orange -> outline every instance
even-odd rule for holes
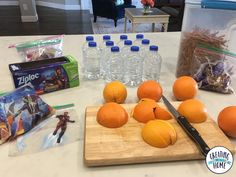
[[[225,108],[219,113],[218,118],[218,124],[219,126],[224,132],[226,134],[229,136],[236,138],[236,106],[230,106]]]
[[[156,107],[155,111],[154,111],[156,119],[168,120],[172,118],[172,115],[169,113],[170,112],[165,109],[158,106],[159,107]]]
[[[127,91],[125,85],[118,81],[115,81],[108,83],[105,87],[103,91],[103,96],[105,100],[105,102],[109,102],[124,103],[125,100],[127,96]]]
[[[206,108],[203,103],[196,99],[190,99],[185,101],[184,101],[179,105],[178,110],[179,113],[187,118],[188,121],[194,123],[200,123],[206,121],[207,117],[207,112]]]
[[[148,80],[150,81],[146,81],[141,84],[138,88],[137,93],[137,97],[138,95],[139,100],[143,98],[147,98],[152,99],[156,101],[159,101],[162,95],[162,89],[161,85],[157,82],[153,80]]]
[[[146,101],[151,102],[152,102],[156,104],[157,104],[155,100],[147,98],[143,98],[138,102],[144,102],[142,101],[148,102]]]
[[[123,107],[116,103],[110,102],[112,103],[107,103],[105,104],[98,110],[97,115],[97,122],[103,126],[109,128],[117,128],[122,126],[127,123],[128,119],[128,115],[126,111]]]
[[[135,107],[132,114],[134,118],[135,119],[140,122],[145,123],[149,121],[149,120],[160,119],[164,120],[168,120],[172,118],[172,115],[165,109],[160,107],[154,100],[148,98],[144,98],[139,101],[139,102]]]
[[[175,143],[177,139],[177,135],[176,132],[174,128],[169,122],[162,120],[152,120],[145,124],[145,125],[142,130],[142,137],[145,142],[152,146],[160,148],[164,148],[170,145],[176,144]]]
[[[155,113],[154,113],[156,106],[157,108],[157,103],[153,101],[143,100],[145,101],[140,101],[135,107],[133,111],[133,118],[139,122],[145,123],[149,121],[150,120],[156,119],[155,118]]]
[[[194,98],[197,94],[198,88],[197,82],[191,77],[187,76],[183,76],[178,78],[177,78],[175,82],[174,83],[172,90],[174,95],[177,100],[183,101],[185,100]]]

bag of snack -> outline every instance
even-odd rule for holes
[[[56,36],[53,36],[45,38],[32,41],[25,42],[18,44],[9,46],[9,48],[11,48],[15,47],[17,50],[19,54],[25,62],[32,61],[34,61],[46,59],[59,57],[63,56],[62,45],[63,47],[63,39],[64,35],[60,35]]]
[[[197,46],[198,45],[203,43],[219,49],[226,50],[236,53],[235,37],[236,15],[235,11],[236,9],[236,0],[185,0],[183,21],[181,31],[181,35],[179,52],[178,61],[176,69],[176,77],[190,75],[190,67],[192,63],[194,51]]]
[[[199,88],[206,90],[215,91],[215,92],[224,93],[233,93],[234,91],[233,86],[234,82],[236,82],[235,78],[236,60],[236,54],[234,54],[225,50],[224,50],[206,45],[198,45],[195,49],[193,55],[193,60],[192,60],[190,73],[193,78],[197,81]]]
[[[83,138],[81,135],[83,135],[82,130],[80,127],[81,123],[77,114],[75,108],[73,104],[69,104],[67,105],[55,106],[55,114],[48,119],[44,121],[25,134],[18,138],[17,140],[10,144],[9,156],[14,156],[28,154],[35,153],[46,150],[50,148],[61,146],[71,143]]]
[[[28,84],[21,87],[10,93],[6,94],[0,98],[0,144],[13,139],[20,135],[25,133],[30,130],[41,122],[48,118],[49,116],[53,114],[53,108],[44,102],[36,93],[31,84]]]

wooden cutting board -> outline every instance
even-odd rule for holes
[[[141,130],[144,124],[138,122],[130,116],[128,122],[122,128],[112,129],[106,128],[97,123],[96,116],[99,106],[94,106],[92,107],[87,107],[85,117],[86,117],[85,126],[84,155],[84,161],[87,166],[101,166],[121,164],[125,164],[146,163],[150,162],[173,161],[185,160],[204,159],[194,142],[191,140],[174,119],[168,121],[175,127],[177,134],[177,143],[166,148],[156,148],[149,145],[144,142],[141,136]],[[200,133],[202,137],[211,149],[213,146],[223,146],[229,149],[233,153],[235,153],[235,147],[219,128],[214,120],[213,121],[209,116],[206,122],[197,124],[192,124]],[[124,104],[123,107],[128,111],[129,115],[136,104]],[[174,101],[173,105],[177,107],[179,103]],[[159,106],[165,107],[161,102]]]

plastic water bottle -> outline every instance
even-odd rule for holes
[[[84,51],[86,51],[88,47],[88,43],[92,41],[94,41],[94,37],[92,36],[86,36],[86,42],[83,44],[82,49]]]
[[[130,51],[130,47],[132,46],[132,41],[130,40],[125,40],[124,42],[124,46],[121,50],[121,56],[123,60],[124,61],[125,61]]]
[[[121,81],[123,77],[123,64],[122,59],[120,55],[120,50],[118,46],[115,46],[111,47],[110,55],[109,68],[108,72],[106,76],[106,81],[114,81],[116,80]]]
[[[88,48],[85,52],[85,57],[83,58],[84,72],[84,78],[90,80],[95,80],[99,79],[100,73],[100,51],[97,46],[97,43],[95,42],[89,42],[88,44]]]
[[[117,44],[117,46],[121,49],[124,45],[124,41],[128,39],[128,36],[126,35],[120,35],[120,40]]]
[[[140,54],[142,58],[144,58],[148,52],[149,51],[149,47],[150,41],[147,39],[143,39],[141,43],[142,43],[141,47],[140,48]]]
[[[130,50],[129,54],[127,58],[124,62],[124,79],[123,79],[125,84],[129,86],[135,86],[139,85],[142,81],[142,73],[143,61],[140,55],[139,51],[139,47],[137,46],[132,46],[130,49]]]
[[[107,71],[109,59],[110,58],[109,54],[110,54],[111,47],[114,46],[114,42],[112,41],[106,41],[106,48],[102,48],[104,49],[101,51],[100,68],[100,77],[104,79]]]
[[[137,46],[141,46],[141,43],[144,37],[144,35],[142,34],[137,34],[136,37],[136,39],[133,43],[133,45]]]
[[[126,55],[127,57],[127,55],[130,51],[130,47],[132,46],[132,41],[130,40],[125,40],[124,42],[124,46],[122,47],[121,52],[123,59]]]
[[[152,45],[149,48],[149,52],[147,54],[147,58],[146,56],[143,62],[143,77],[142,75],[143,81],[148,80],[154,80],[159,81],[161,68],[162,59],[158,52],[158,46]]]
[[[103,37],[103,41],[101,45],[99,47],[102,51],[106,46],[106,41],[110,41],[111,39],[110,35],[104,35]]]
[[[85,56],[85,52],[88,48],[88,43],[92,41],[94,41],[94,37],[92,36],[86,36],[86,40],[82,47],[83,55],[83,59]]]
[[[123,64],[125,63],[130,52],[130,48],[132,45],[132,41],[130,40],[125,40],[124,42],[124,46],[121,50],[121,56]],[[126,82],[124,77],[123,76],[122,82],[125,83]]]

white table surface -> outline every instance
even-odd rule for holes
[[[80,120],[80,140],[76,142],[58,148],[54,148],[38,153],[14,157],[8,157],[9,144],[7,143],[0,146],[0,176],[9,177],[63,177],[67,176],[74,177],[91,177],[95,176],[106,177],[119,177],[123,176],[134,177],[175,176],[189,176],[187,177],[196,176],[203,177],[213,176],[217,176],[208,170],[204,161],[189,161],[175,162],[155,163],[117,166],[89,168],[83,164],[84,114],[86,106],[93,105],[99,105],[103,103],[102,92],[104,85],[103,80],[95,81],[83,81],[81,78],[81,85],[78,87],[43,95],[41,96],[48,104],[53,105],[75,103]],[[159,52],[163,58],[163,62],[161,76],[161,83],[165,94],[170,100],[174,100],[172,96],[171,87],[175,79],[175,69],[177,60],[180,36],[180,33],[146,33],[145,37],[151,40],[151,43],[159,45]],[[21,61],[15,49],[6,48],[11,44],[39,38],[41,36],[28,36],[26,37],[20,36],[18,37],[0,37],[0,92],[5,91],[9,91],[14,88],[12,79],[7,64]],[[203,91],[199,91],[197,98],[206,104],[209,113],[216,121],[218,113],[225,107],[231,105],[236,105],[236,95],[226,95]],[[77,57],[81,66],[82,56],[81,48],[85,38],[85,35],[66,35],[64,42],[64,54],[69,54]],[[128,88],[128,97],[125,103],[132,103],[136,102],[136,88]],[[236,163],[231,170],[222,176],[235,176],[236,172]],[[119,35],[115,34],[111,36],[114,41],[118,41]],[[95,40],[101,42],[101,35],[95,35]],[[129,34],[129,38],[134,39],[135,34]],[[236,145],[236,139],[231,141]]]

